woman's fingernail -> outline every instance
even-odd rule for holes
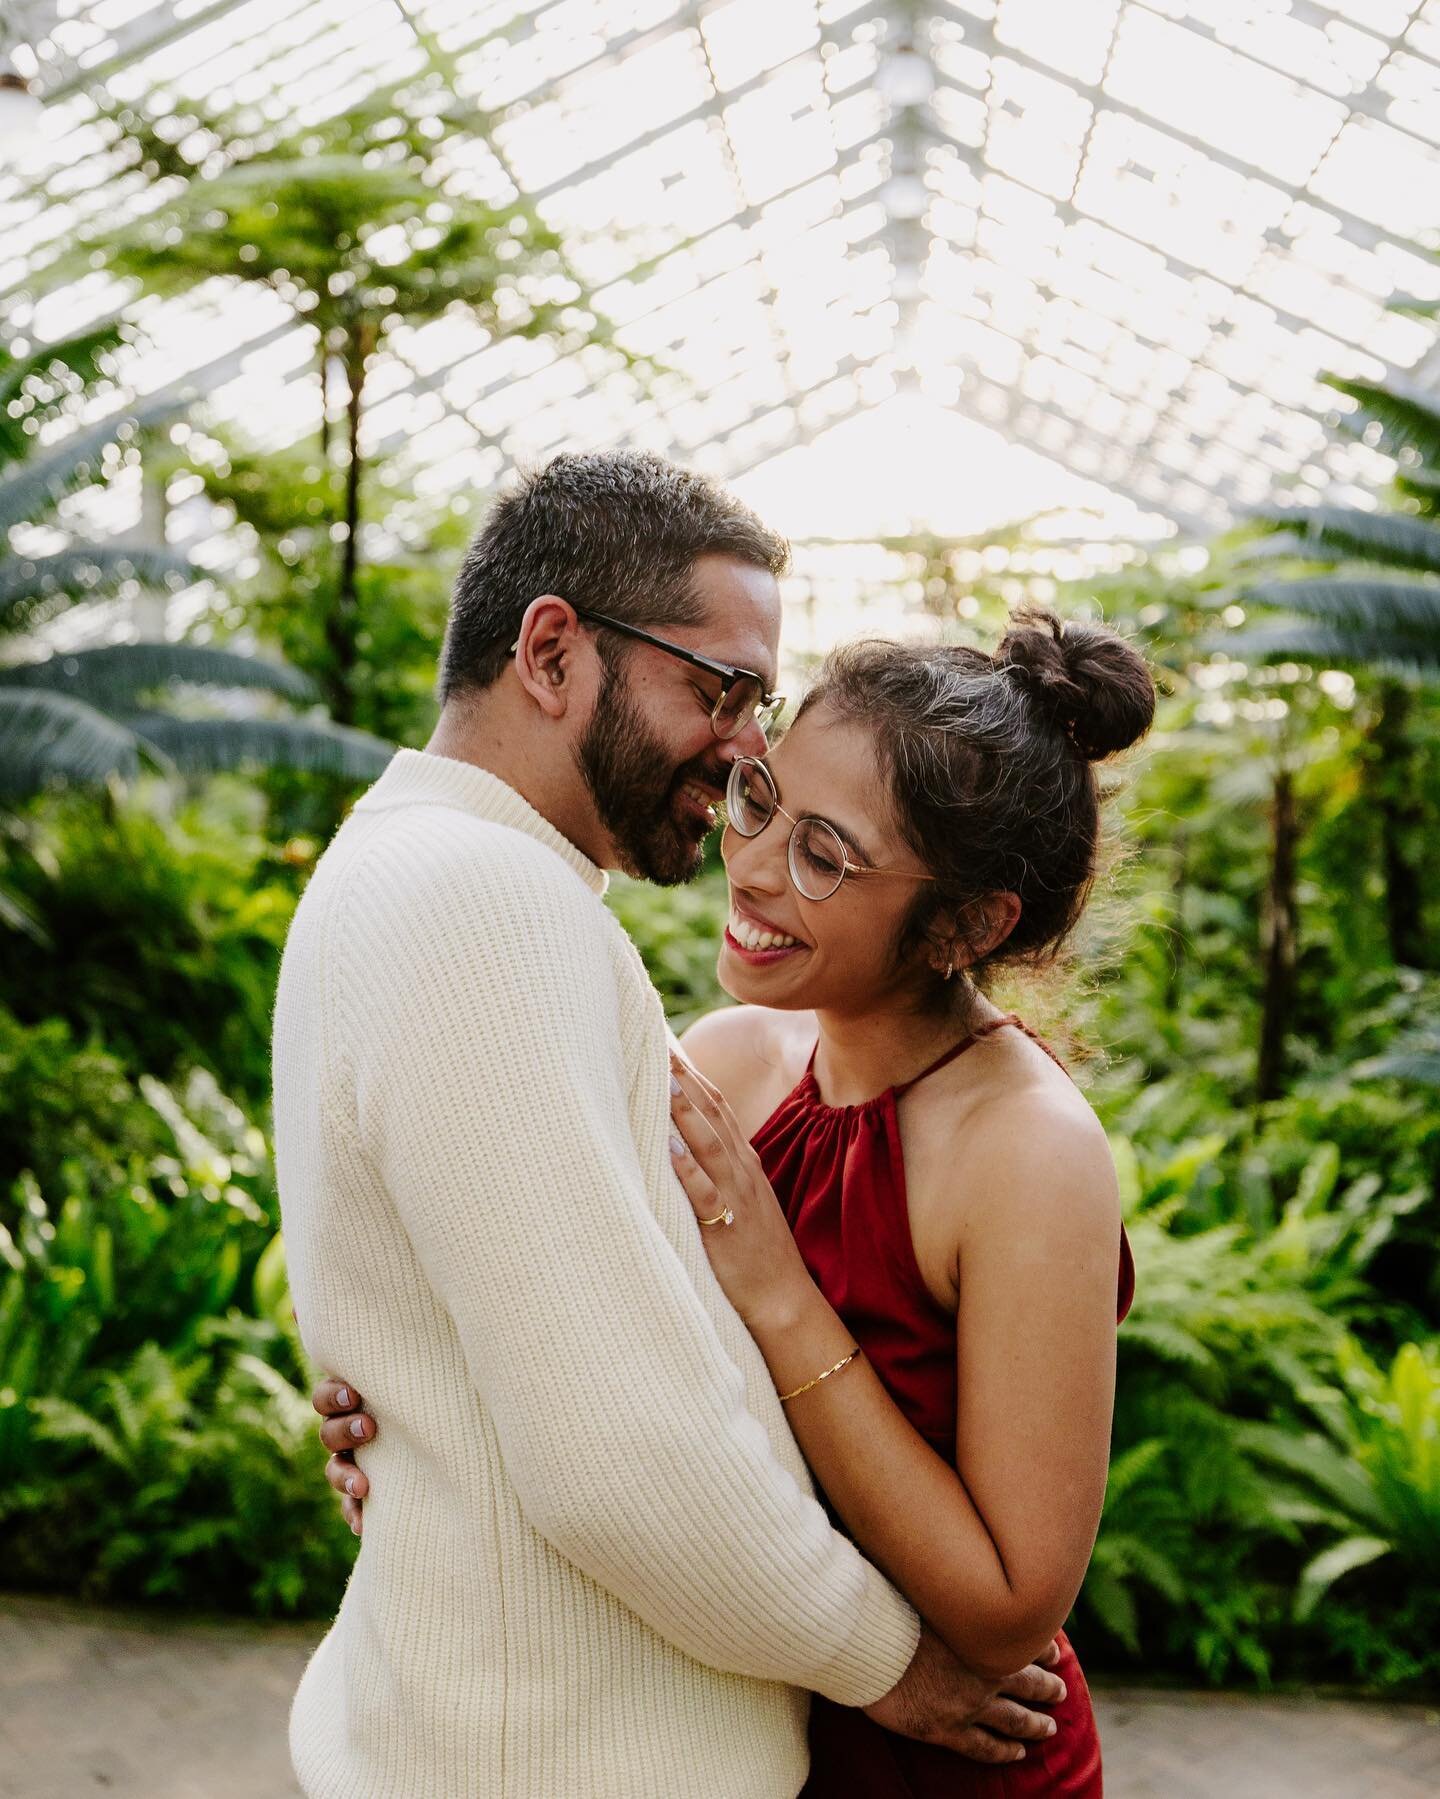
[[[352,1420],[350,1427],[350,1433],[354,1439],[363,1439],[365,1432],[365,1426],[363,1418],[356,1418]]]
[[[337,1390],[336,1396],[337,1402],[343,1410],[349,1410],[352,1403],[350,1392],[348,1387],[342,1385]]]
[[[355,1493],[355,1478],[353,1475],[346,1478],[344,1485],[344,1489],[347,1494],[353,1497]]]
[[[361,1534],[361,1527],[357,1524],[351,1524],[352,1534],[358,1538]]]
[[[670,1137],[671,1154],[677,1158],[683,1158],[687,1152],[687,1146],[682,1138],[677,1133],[671,1132]]]
[[[1057,1726],[1053,1718],[1047,1720],[1047,1724],[1046,1733],[1047,1737],[1056,1734]]]
[[[673,1095],[680,1095],[683,1091],[682,1084],[676,1075],[672,1072],[670,1079],[670,1090]]]

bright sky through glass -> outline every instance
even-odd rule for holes
[[[1440,266],[1414,246],[1440,240],[1440,0],[943,0],[926,7],[858,0],[518,0],[12,0],[13,26],[31,47],[46,108],[18,166],[27,178],[54,169],[58,203],[36,212],[0,168],[0,293],[11,293],[86,221],[124,210],[134,189],[89,119],[86,87],[99,76],[120,97],[163,84],[173,95],[315,119],[441,55],[454,59],[460,93],[496,121],[490,141],[463,145],[450,178],[456,196],[533,196],[631,349],[660,357],[679,374],[648,395],[602,351],[557,358],[546,346],[491,340],[464,314],[395,334],[368,419],[375,445],[402,450],[426,493],[485,492],[509,464],[564,448],[626,443],[655,448],[729,477],[791,535],[857,538],[915,529],[964,534],[1049,507],[1087,507],[1116,535],[1208,530],[1274,496],[1358,498],[1384,471],[1372,452],[1327,435],[1322,371],[1440,381],[1434,324],[1386,311],[1394,295],[1440,296]],[[152,345],[132,372],[146,392],[199,371],[218,412],[276,446],[315,429],[309,355],[277,302],[217,284],[187,300],[144,308]],[[113,309],[125,296],[96,277],[44,306],[34,326],[47,336]]]

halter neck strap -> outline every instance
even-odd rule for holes
[[[1002,1027],[1013,1026],[1031,1034],[1017,1015],[1009,1014],[987,1022],[955,1043],[927,1067],[908,1081],[892,1086],[872,1099],[849,1106],[824,1108],[833,1111],[857,1111],[896,1099],[958,1057],[980,1040]],[[808,1060],[803,1080],[814,1081],[814,1067],[819,1045],[818,1037]]]
[[[1003,1016],[983,1024],[953,1045],[917,1075],[906,1082],[895,1085],[891,1090],[896,1099],[953,1061],[979,1041],[1002,1027],[1020,1025],[1020,1019],[1013,1014]]]

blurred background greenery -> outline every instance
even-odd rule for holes
[[[211,279],[269,284],[312,332],[320,425],[313,441],[263,453],[207,410],[204,393],[147,407],[125,403],[116,366],[136,328],[129,314],[61,341],[0,340],[0,1533],[8,1586],[276,1614],[322,1615],[334,1607],[355,1547],[320,1476],[304,1359],[290,1316],[268,1145],[268,1021],[286,923],[327,833],[397,743],[424,743],[449,582],[474,520],[419,493],[403,462],[363,451],[367,377],[388,330],[461,302],[520,336],[612,346],[552,233],[521,205],[467,214],[369,261],[365,243],[420,216],[439,137],[380,97],[300,143],[275,130],[200,173],[176,151],[164,109],[117,108],[114,127],[164,194],[162,218],[92,236],[74,254],[124,277],[140,299]],[[1143,643],[1163,678],[1159,724],[1114,796],[1115,857],[1072,965],[1014,998],[1065,1049],[1112,1135],[1139,1272],[1138,1302],[1122,1331],[1113,1471],[1101,1534],[1075,1622],[1090,1662],[1223,1683],[1323,1679],[1416,1690],[1440,1676],[1440,472],[1440,395],[1396,383],[1336,381],[1331,428],[1392,457],[1396,478],[1365,507],[1291,505],[1206,542],[1119,545],[1083,583],[1045,575],[1038,522],[966,539],[886,539],[857,585],[905,599],[910,625],[986,638],[1018,597],[1105,618]],[[129,642],[55,633],[137,587],[163,594],[201,573],[174,549],[84,536],[65,508],[141,470],[162,507],[202,503],[234,553],[186,632]],[[695,887],[668,894],[619,879],[610,897],[680,1025],[722,999],[712,979],[724,884],[714,861]],[[225,145],[225,119],[192,124]]]

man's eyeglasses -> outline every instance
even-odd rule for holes
[[[593,625],[604,627],[660,650],[718,679],[722,686],[709,714],[714,736],[725,741],[736,737],[753,718],[766,737],[786,704],[782,695],[767,692],[759,674],[699,654],[626,622],[574,605],[576,616]]]
[[[725,808],[727,822],[742,838],[758,837],[777,812],[791,823],[786,859],[792,883],[803,897],[820,902],[837,892],[846,875],[891,875],[900,878],[928,881],[937,878],[927,873],[862,866],[851,861],[837,829],[826,820],[813,816],[794,817],[780,805],[776,784],[766,764],[753,757],[740,757],[732,764],[728,778]]]

